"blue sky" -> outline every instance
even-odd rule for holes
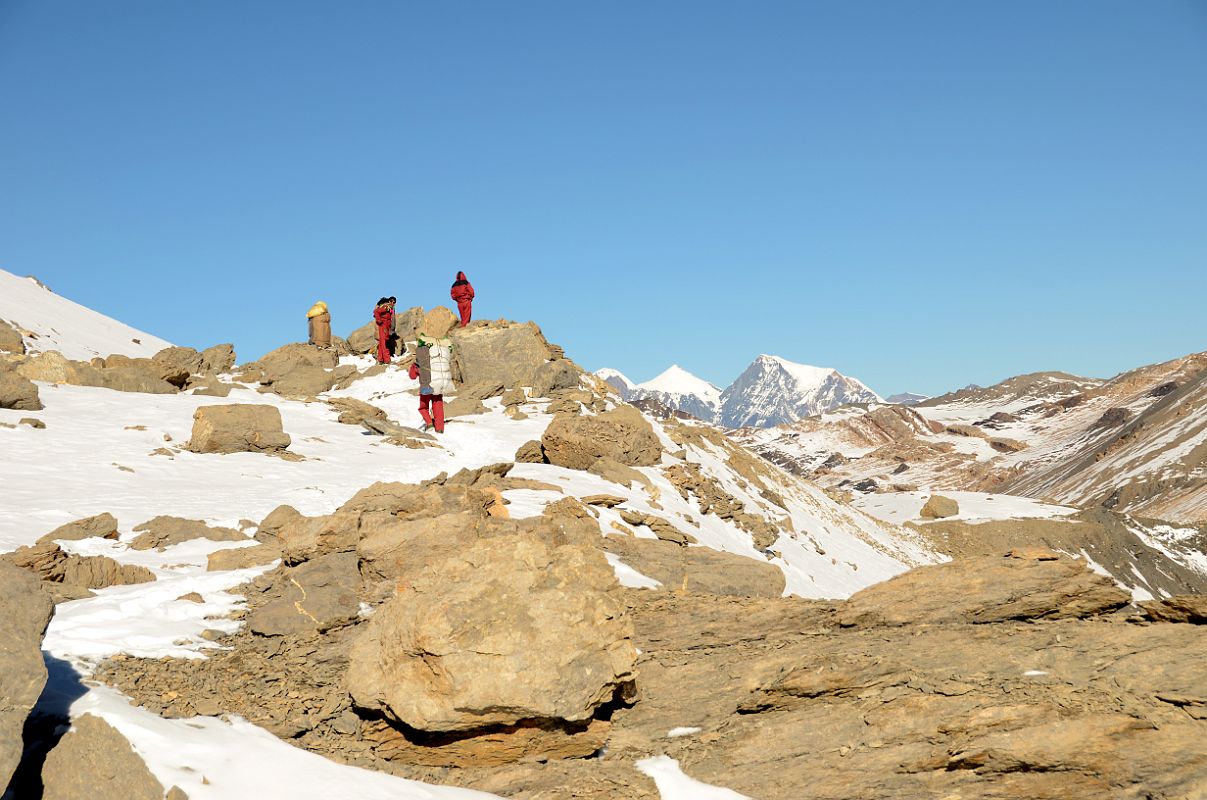
[[[465,269],[479,291],[478,316],[535,320],[584,367],[614,366],[643,381],[674,361],[723,387],[760,352],[841,369],[883,392],[934,392],[1049,368],[1100,376],[1207,348],[1202,309],[1207,289],[1207,2],[1164,0],[1024,0],[1009,3],[913,2],[401,2],[0,0],[0,269],[39,276],[60,293],[177,343],[199,346],[233,340],[244,359],[305,335],[305,309],[324,298],[341,335],[367,320],[376,297],[393,293],[402,305],[443,303],[456,270]]]

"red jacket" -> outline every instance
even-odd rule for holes
[[[395,312],[387,306],[383,306],[376,307],[373,314],[376,324],[381,328],[392,331]]]
[[[474,289],[467,279],[464,272],[458,272],[456,281],[453,284],[450,291],[450,295],[453,300],[458,303],[466,301],[472,301],[475,296]]]

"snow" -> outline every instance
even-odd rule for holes
[[[662,586],[661,582],[647,577],[621,561],[617,555],[608,552],[605,556],[608,562],[613,568],[620,585],[631,588],[645,588],[654,589]]]
[[[663,755],[638,761],[636,765],[639,770],[654,780],[662,800],[751,800],[745,796],[729,789],[712,786],[693,779],[683,773],[677,761],[667,756]]]
[[[693,395],[712,405],[719,404],[721,392],[717,387],[685,370],[677,365],[673,365],[652,380],[638,384],[635,388],[648,391],[676,395]]]
[[[0,269],[0,317],[23,332],[26,348],[30,353],[57,350],[70,359],[86,361],[94,357],[120,354],[132,357],[149,357],[172,344],[164,340],[123,324],[56,294],[30,278],[24,278]],[[32,338],[25,331],[35,334]]]
[[[1049,519],[1069,516],[1078,513],[1077,508],[1048,504],[1033,499],[1007,495],[945,490],[937,493],[956,501],[960,510],[960,514],[944,519],[976,523],[990,521],[1016,519]],[[907,521],[920,521],[920,512],[932,493],[924,491],[870,494],[857,497],[853,503],[856,507],[878,519],[897,524],[902,524]]]
[[[667,732],[667,738],[675,738],[684,736],[693,735],[702,731],[702,728],[698,727],[676,727]]]
[[[258,800],[287,797],[297,800],[329,800],[333,798],[356,798],[360,800],[482,800],[498,796],[461,788],[437,787],[355,767],[343,765],[290,745],[237,716],[227,720],[205,717],[167,720],[140,708],[131,707],[124,696],[106,687],[94,687],[69,706],[72,717],[95,714],[123,733],[164,787],[178,786],[193,800]]]

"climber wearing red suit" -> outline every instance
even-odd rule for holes
[[[395,298],[381,298],[374,311],[374,320],[377,326],[377,362],[383,364],[389,364],[391,359],[390,338],[394,332],[394,310]]]
[[[472,302],[475,296],[475,291],[463,272],[458,272],[455,281],[452,285],[450,292],[451,299],[456,302],[460,316],[460,327],[466,327],[470,322],[472,310]]]

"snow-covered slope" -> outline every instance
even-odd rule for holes
[[[32,278],[21,277],[0,269],[0,317],[22,333],[28,352],[57,350],[70,359],[86,361],[94,357],[118,354],[133,357],[149,357],[172,344],[164,340],[133,328],[56,294]]]
[[[930,399],[931,396],[908,392],[891,395],[885,399],[888,404],[906,405],[915,405]]]
[[[483,796],[464,790],[428,786],[339,765],[296,749],[240,719],[163,719],[103,686],[80,686],[99,660],[121,654],[202,658],[213,644],[202,632],[238,627],[239,586],[262,570],[206,571],[210,552],[252,544],[195,540],[159,551],[134,551],[129,546],[136,525],[162,513],[247,529],[283,502],[310,516],[329,513],[374,480],[413,482],[512,459],[521,444],[540,437],[551,420],[545,400],[525,403],[523,419],[511,419],[497,398],[485,401],[487,412],[451,419],[438,447],[411,450],[336,421],[337,412],[324,403],[292,401],[237,385],[227,398],[129,393],[100,388],[39,383],[44,430],[15,424],[30,412],[0,410],[0,487],[0,551],[28,544],[65,522],[106,511],[118,517],[121,539],[65,542],[65,550],[145,566],[157,576],[154,582],[98,590],[95,597],[60,604],[43,644],[55,664],[47,697],[58,697],[71,714],[98,713],[136,744],[154,774],[166,785],[179,785],[193,800],[259,800],[285,791],[298,800],[329,798],[335,783],[341,796],[455,799]],[[880,521],[763,462],[707,425],[652,423],[666,453],[660,465],[638,469],[646,482],[622,485],[590,473],[546,464],[517,464],[512,474],[550,488],[505,491],[513,519],[537,514],[561,498],[606,494],[623,498],[623,508],[598,508],[603,533],[624,527],[621,510],[660,517],[706,547],[773,564],[784,573],[787,592],[808,597],[841,598],[916,565],[943,560],[928,544],[907,529]],[[184,450],[196,409],[207,404],[270,403],[279,409],[297,461],[256,454],[202,455]],[[401,424],[418,426],[412,380],[393,366],[334,394],[370,401]],[[706,485],[742,513],[724,518],[689,486]],[[647,587],[651,581],[614,558],[618,582]],[[636,525],[629,535],[653,539],[654,531]],[[195,591],[203,603],[180,600]],[[368,369],[369,359],[344,359]],[[771,535],[759,544],[753,529]]]
[[[858,380],[846,376],[833,369],[798,364],[775,356],[760,355],[721,396],[720,423],[728,428],[767,427],[791,422],[847,404],[882,402],[878,395]]]

